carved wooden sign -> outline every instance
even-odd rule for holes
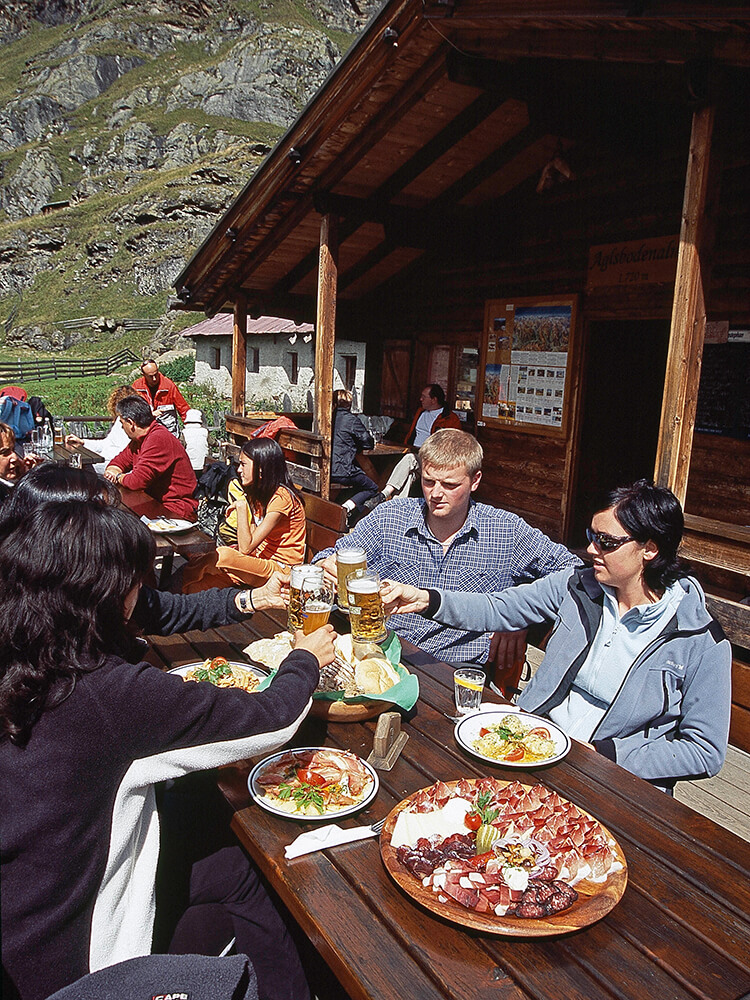
[[[625,286],[671,282],[675,280],[679,243],[678,235],[640,240],[628,241],[591,247],[589,253],[587,280],[586,287],[587,291],[600,287]]]

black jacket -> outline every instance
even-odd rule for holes
[[[374,447],[374,440],[359,416],[344,409],[334,411],[334,418],[332,435],[331,478],[337,480],[344,480],[351,476],[355,468],[355,457],[357,452]]]

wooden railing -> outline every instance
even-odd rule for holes
[[[279,444],[287,453],[287,465],[290,470],[294,484],[312,493],[321,495],[321,467],[323,455],[323,442],[321,436],[310,431],[293,428],[285,428],[280,431],[276,439]],[[266,423],[268,418],[250,418],[227,414],[226,419],[227,432],[237,440],[243,441],[249,438],[252,431]],[[292,418],[294,414],[285,414]]]
[[[125,349],[107,358],[97,359],[66,360],[60,359],[43,359],[31,361],[20,361],[13,363],[0,363],[0,382],[4,383],[47,380],[77,377],[88,377],[111,374],[117,371],[126,363],[140,363],[141,358],[129,349]]]

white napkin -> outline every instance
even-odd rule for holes
[[[299,835],[291,844],[285,847],[285,855],[287,859],[292,859],[314,852],[343,844],[365,839],[376,836],[369,826],[357,827],[345,830],[334,823]]]

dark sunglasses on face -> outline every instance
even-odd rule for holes
[[[609,534],[595,531],[591,528],[586,528],[586,536],[589,542],[595,545],[601,552],[610,552],[615,550],[627,542],[635,540],[630,536],[613,536]]]

